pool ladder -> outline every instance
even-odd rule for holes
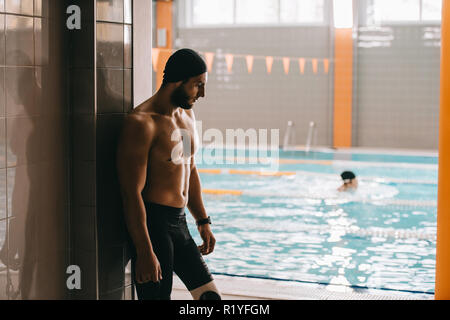
[[[295,145],[295,126],[294,122],[290,120],[288,123],[285,133],[283,141],[283,151],[289,150],[288,149],[291,142],[294,147]]]
[[[306,152],[308,152],[310,151],[313,140],[315,138],[316,128],[315,122],[311,121],[309,125],[308,134],[305,149]]]
[[[295,126],[294,122],[290,120],[288,123],[285,133],[283,143],[283,151],[284,151],[288,150],[290,145],[294,146],[295,148]],[[305,152],[309,152],[313,143],[313,140],[315,140],[316,128],[315,122],[311,121],[309,125],[308,133],[305,148]]]

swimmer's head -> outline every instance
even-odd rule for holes
[[[171,94],[171,100],[173,104],[179,106],[184,109],[191,109],[196,100],[200,97],[204,97],[204,89],[207,79],[207,68],[206,64],[199,54],[190,49],[180,49],[173,54],[168,60],[164,70],[163,87],[170,83],[174,83],[178,85]]]
[[[344,183],[338,190],[341,191],[346,191],[350,189],[355,189],[355,191],[358,187],[358,181],[354,173],[350,171],[346,171],[341,173],[341,177]]]
[[[344,182],[345,183],[349,183],[354,179],[356,178],[355,174],[353,172],[349,171],[346,171],[341,173],[341,177]]]

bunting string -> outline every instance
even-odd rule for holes
[[[226,53],[222,54],[225,58],[225,59],[228,74],[232,74],[234,60],[237,58],[241,58],[245,59],[248,73],[251,74],[253,70],[254,60],[257,59],[261,59],[265,60],[267,74],[271,74],[274,62],[278,60],[282,62],[283,69],[285,74],[288,75],[290,71],[290,67],[291,61],[297,61],[298,63],[300,74],[305,74],[307,63],[310,63],[314,74],[319,74],[319,62],[323,67],[323,74],[329,74],[330,63],[334,60],[327,58],[292,57],[265,56],[245,54],[247,55],[239,54]],[[152,48],[152,61],[153,69],[156,73],[160,53],[163,51],[170,51],[171,53],[176,51],[175,49],[159,48]],[[204,56],[207,66],[208,72],[212,72],[216,53],[212,52],[200,52],[198,53]]]

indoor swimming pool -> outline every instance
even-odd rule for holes
[[[212,272],[218,274],[233,275],[346,286],[434,294],[435,267],[438,155],[420,155],[326,152],[280,151],[276,158],[271,158],[278,163],[278,172],[270,172],[265,165],[243,163],[225,164],[206,162],[198,163],[202,184],[205,206],[213,221],[213,231],[217,240],[215,252],[205,258]],[[351,169],[360,180],[357,191],[340,193],[336,190],[341,184],[340,172]],[[192,217],[188,215],[189,228],[197,243],[201,242]]]

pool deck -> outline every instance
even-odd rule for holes
[[[327,286],[318,284],[271,280],[218,275],[214,275],[217,286],[221,292],[223,300],[433,300],[434,296],[430,294],[423,294],[385,290],[363,289],[353,289],[345,286],[337,285],[329,285]],[[174,281],[172,295],[172,300],[192,300],[191,296],[179,278],[174,275]]]

